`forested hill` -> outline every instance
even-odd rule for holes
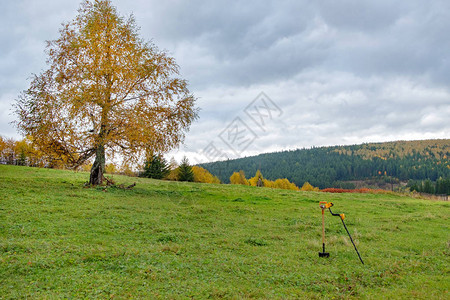
[[[405,181],[410,179],[417,180],[429,179],[434,181],[440,178],[450,178],[450,139],[441,139],[439,140],[403,141],[380,143],[372,143],[348,146],[339,146],[304,149],[262,154],[257,156],[204,164],[202,166],[221,179],[224,183],[229,183],[229,178],[233,172],[243,170],[248,177],[254,176],[255,172],[260,169],[264,177],[271,180],[279,178],[286,178],[301,187],[305,181],[322,188],[339,186],[343,181],[362,180],[384,176]]]

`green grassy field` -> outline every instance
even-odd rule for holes
[[[65,171],[0,165],[0,299],[29,298],[140,298],[144,299],[165,298],[176,299],[231,298],[320,299],[345,298],[386,299],[449,299],[450,275],[449,203],[413,199],[397,195],[371,194],[333,194],[276,190],[251,187],[170,182],[114,176],[115,182],[128,184],[136,182],[137,186],[132,190],[92,188],[84,188],[83,184],[88,178],[88,174]],[[326,213],[327,251],[332,255],[329,259],[317,257],[321,247],[321,212],[318,201],[333,201],[335,212],[345,212],[347,225],[366,264],[361,264],[339,219]]]

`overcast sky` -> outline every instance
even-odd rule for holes
[[[385,0],[247,1],[186,1],[112,0],[121,15],[134,14],[143,39],[152,40],[159,47],[168,51],[180,65],[182,77],[187,79],[201,109],[200,118],[192,127],[179,151],[170,153],[178,158],[185,154],[196,162],[216,159],[220,156],[232,158],[265,152],[316,146],[433,138],[450,138],[450,0],[407,0],[389,1]],[[75,18],[80,1],[40,0],[2,1],[0,19],[0,136],[20,138],[10,122],[14,120],[10,108],[21,91],[28,88],[30,74],[45,71],[45,41],[57,38],[61,23]]]

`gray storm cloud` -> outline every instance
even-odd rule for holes
[[[283,111],[282,119],[272,121],[247,150],[245,155],[290,148],[403,139],[450,138],[450,127],[448,117],[450,110],[450,43],[447,37],[450,26],[450,2],[446,1],[304,1],[119,1],[113,1],[122,15],[134,14],[143,39],[150,40],[173,55],[180,66],[183,77],[188,80],[202,110],[200,120],[193,126],[180,153],[197,154],[220,134],[235,117],[240,116],[247,105],[263,90]],[[29,75],[45,69],[44,41],[57,38],[60,23],[68,21],[76,15],[77,4],[58,1],[17,1],[4,3],[1,14],[0,49],[0,135],[13,137],[18,135],[9,123],[14,119],[8,110],[20,91],[27,88]],[[230,150],[217,141],[224,151]]]

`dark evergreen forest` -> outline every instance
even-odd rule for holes
[[[346,187],[345,182],[356,180],[364,180],[383,177],[398,181],[415,181],[428,180],[435,182],[440,178],[450,178],[450,140],[427,140],[421,141],[378,143],[346,146],[323,147],[307,149],[301,149],[263,154],[256,156],[205,164],[201,165],[227,184],[232,173],[243,169],[247,177],[252,177],[259,168],[265,178],[272,180],[279,178],[285,178],[299,186],[307,182],[322,189],[329,187]]]

